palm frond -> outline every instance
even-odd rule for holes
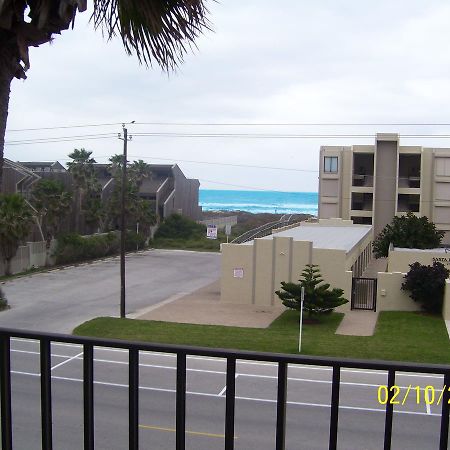
[[[173,70],[183,59],[185,53],[195,45],[194,40],[206,29],[210,30],[210,25],[206,16],[208,12],[202,0],[94,0],[94,11],[92,17],[95,28],[101,28],[108,39],[118,34],[122,39],[127,54],[136,54],[140,62],[148,66],[154,61],[165,70]]]

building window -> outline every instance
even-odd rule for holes
[[[324,172],[329,173],[337,173],[338,171],[338,157],[336,156],[325,156],[324,159]]]

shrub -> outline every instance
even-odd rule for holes
[[[410,270],[405,276],[401,289],[411,292],[409,296],[415,301],[418,302],[425,311],[436,313],[441,313],[442,309],[445,286],[445,281],[448,277],[450,272],[441,262],[434,262],[432,266],[421,265],[418,261],[410,265]]]
[[[137,233],[129,230],[127,233],[126,238],[126,251],[133,251],[143,249],[146,247],[146,243],[147,239],[145,235],[141,233]]]
[[[118,254],[120,250],[120,233],[112,232],[108,232],[110,233],[84,236],[73,233],[64,235],[58,238],[55,254],[57,264],[64,264],[105,257]],[[145,247],[146,239],[143,234],[137,234],[133,231],[127,231],[125,245],[126,251],[133,251],[137,249],[141,249]]]
[[[172,214],[162,223],[155,234],[155,239],[163,238],[176,239],[187,239],[200,238],[206,235],[206,228],[204,225],[198,224],[194,221],[178,214]]]
[[[390,242],[396,247],[405,248],[416,248],[420,249],[435,248],[439,246],[443,237],[444,233],[437,230],[434,223],[429,221],[426,216],[418,217],[410,212],[406,215],[402,216],[396,216],[392,219],[391,223],[386,225],[373,242],[373,251],[376,258],[387,257]]]

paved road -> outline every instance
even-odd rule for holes
[[[53,332],[70,333],[76,326],[85,321],[98,316],[118,316],[120,295],[119,258],[113,258],[79,266],[36,274],[6,282],[2,285],[12,309],[0,313],[0,326],[15,328]],[[126,307],[127,315],[165,300],[175,295],[192,292],[210,283],[219,278],[220,255],[216,253],[180,251],[152,250],[130,255],[126,259],[127,294]]]
[[[299,366],[289,366],[287,421],[287,450],[322,450],[327,448],[330,408],[331,370],[327,368]],[[272,364],[240,361],[237,365],[235,450],[274,450],[276,406],[276,366]],[[225,409],[225,365],[224,360],[189,356],[187,366],[187,448],[193,450],[223,450],[223,433]],[[173,355],[140,352],[140,449],[175,449],[175,359]],[[341,401],[339,424],[339,448],[345,450],[378,450],[383,447],[384,409],[377,401],[377,387],[386,383],[386,374],[382,372],[355,370],[346,370],[342,372]],[[96,448],[100,450],[122,450],[127,447],[128,393],[127,352],[116,349],[98,349],[94,352]],[[82,350],[79,346],[66,344],[52,344],[52,377],[55,450],[79,450],[82,446]],[[12,342],[12,364],[13,410],[15,450],[31,450],[40,448],[39,383],[39,363],[38,346],[35,342],[16,339]],[[434,405],[416,404],[413,396],[403,405],[395,406],[393,437],[393,449],[400,450],[413,449],[422,450],[437,449],[439,436],[439,407]],[[424,387],[430,384],[437,389],[443,384],[440,376],[413,374],[398,374],[397,384],[406,387],[410,385]]]

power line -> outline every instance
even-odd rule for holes
[[[18,140],[9,141],[5,141],[5,145],[10,146],[14,145],[18,145],[37,144],[48,143],[69,142],[79,140],[105,139],[110,139],[114,137],[117,137],[117,133],[105,133],[101,134],[80,135],[70,136],[53,137],[43,138],[38,138]]]
[[[411,126],[419,127],[436,126],[450,126],[450,123],[442,122],[368,122],[364,123],[358,122],[135,122],[134,125],[169,126],[189,126],[193,127],[200,126],[216,126],[220,127],[225,126],[250,127],[255,126],[278,127],[276,126],[291,127],[295,126],[300,127],[314,126],[333,127],[347,127],[352,126],[356,127],[379,126],[394,126],[398,127]],[[37,131],[64,129],[83,128],[109,126],[120,126],[124,122],[116,122],[112,123],[104,123],[86,124],[68,125],[45,127],[39,127],[15,129],[6,129],[7,133],[14,132]]]
[[[376,134],[274,134],[252,133],[192,133],[170,132],[150,132],[146,133],[133,133],[133,136],[140,137],[158,137],[181,138],[233,138],[256,139],[343,139],[359,139],[376,138]],[[403,134],[398,137],[405,139],[420,138],[439,138],[446,139],[450,138],[450,134]]]
[[[83,128],[92,127],[109,126],[113,126],[122,125],[122,121],[117,123],[112,123],[92,124],[63,126],[41,127],[32,128],[14,129],[7,129],[6,132],[13,132],[34,131],[49,130],[60,129]]]
[[[450,123],[416,123],[392,122],[390,123],[386,122],[374,123],[330,122],[280,122],[278,123],[274,122],[270,123],[266,122],[259,122],[255,123],[249,122],[247,123],[243,122],[239,123],[233,122],[135,122],[136,125],[172,126],[450,126]]]
[[[176,158],[165,158],[153,156],[149,157],[134,155],[130,155],[130,157],[144,159],[168,161],[175,161],[179,162],[201,164],[210,165],[229,166],[233,167],[254,168],[258,169],[281,170],[288,171],[303,172],[318,173],[318,170],[308,169],[302,169],[282,167],[265,166],[253,165],[242,164],[230,163],[217,162],[207,161],[185,160],[180,159]]]
[[[133,133],[133,136],[140,137],[157,137],[180,138],[231,138],[254,139],[360,139],[375,138],[376,134],[281,134],[255,133],[189,133],[167,132],[148,132],[146,133]],[[116,137],[117,133],[111,132],[109,133],[103,133],[82,135],[35,138],[5,141],[5,145],[17,145],[65,142],[73,140]],[[406,134],[398,136],[404,139],[431,138],[446,139],[450,139],[450,134]]]

